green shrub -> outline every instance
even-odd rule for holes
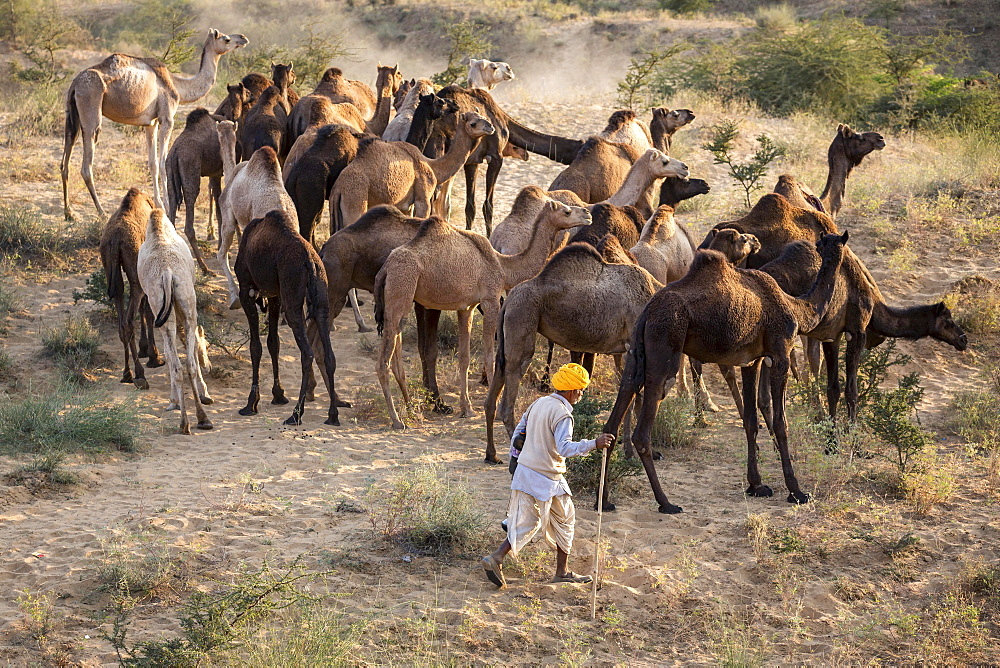
[[[0,253],[13,257],[48,255],[58,252],[61,245],[58,235],[52,227],[44,223],[38,210],[23,204],[0,204]]]
[[[378,534],[401,543],[409,549],[431,553],[470,552],[482,546],[488,521],[486,514],[477,507],[474,492],[469,485],[455,481],[441,465],[425,465],[394,477],[386,484],[378,485],[373,482],[368,488],[365,501],[373,529]]]
[[[113,309],[113,303],[108,294],[107,275],[103,268],[100,268],[91,273],[85,280],[85,285],[83,290],[74,290],[72,294],[75,305],[82,300],[89,300],[101,305],[108,309]],[[124,298],[127,302],[130,290],[130,286],[128,281],[123,281],[125,292]]]
[[[762,134],[757,137],[758,147],[747,163],[737,162],[733,154],[735,142],[739,135],[739,123],[733,120],[725,120],[713,126],[710,140],[701,147],[713,155],[713,163],[725,165],[732,179],[744,189],[746,207],[751,209],[751,194],[761,187],[760,182],[766,176],[769,164],[786,153],[786,148],[777,144],[766,135]]]
[[[879,439],[891,447],[891,453],[887,458],[895,464],[900,472],[904,474],[913,471],[918,457],[930,443],[930,435],[912,420],[916,413],[916,406],[923,397],[923,389],[919,383],[919,375],[915,372],[902,377],[898,382],[896,389],[884,390],[878,387],[872,388],[863,418],[865,423]]]
[[[165,544],[144,533],[119,533],[107,537],[101,541],[102,552],[97,567],[97,577],[100,582],[119,596],[138,598],[148,597],[163,589],[176,573],[178,564]]]
[[[595,450],[582,457],[572,457],[567,460],[566,480],[575,494],[597,494],[603,458],[600,450]],[[641,475],[644,470],[638,458],[627,459],[624,455],[621,447],[615,447],[611,452],[611,458],[605,484],[610,489],[614,488],[625,479]]]
[[[20,396],[17,401],[0,401],[0,451],[11,453],[23,452],[34,453],[56,451],[101,451],[109,449],[133,452],[136,448],[143,427],[135,399],[113,399],[105,392],[98,390],[79,391],[73,388],[63,388],[43,395]]]
[[[58,451],[35,456],[29,463],[19,466],[6,476],[8,481],[13,484],[34,487],[53,485],[70,485],[78,482],[78,477],[70,471],[65,470],[62,466],[66,454]]]
[[[966,331],[979,334],[993,333],[1000,330],[1000,290],[994,281],[979,275],[972,275],[964,278],[957,282],[945,301],[952,311],[955,321]]]
[[[4,277],[0,277],[0,334],[6,334],[8,327],[7,319],[8,317],[24,313],[25,307],[25,300],[18,292],[8,286]]]
[[[68,316],[64,324],[60,326],[43,330],[41,338],[44,351],[47,356],[54,358],[61,367],[74,374],[79,374],[93,365],[101,343],[100,335],[87,318],[79,316]]]
[[[692,446],[696,439],[695,431],[692,425],[694,416],[692,403],[689,399],[670,396],[664,399],[658,409],[651,432],[651,443],[654,448],[683,448]]]
[[[572,437],[574,441],[594,438],[600,434],[604,424],[604,420],[598,418],[602,413],[610,409],[613,405],[613,400],[602,397],[592,390],[585,393],[578,403],[574,405],[573,410],[574,428]]]
[[[657,0],[657,4],[660,9],[672,11],[679,14],[683,14],[708,11],[713,7],[715,0]]]
[[[631,109],[653,105],[655,98],[655,92],[653,88],[653,79],[656,69],[665,61],[681,49],[675,46],[670,48],[654,49],[631,59],[627,70],[625,79],[618,84],[617,89],[618,94],[617,105]]]

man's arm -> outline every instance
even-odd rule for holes
[[[573,420],[569,415],[558,422],[554,430],[554,436],[558,454],[564,457],[568,457],[587,454],[596,447],[596,441],[592,439],[587,439],[575,442],[571,440],[572,434]]]

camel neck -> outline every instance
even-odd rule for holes
[[[446,153],[438,159],[427,159],[427,163],[433,172],[438,184],[442,183],[453,177],[463,166],[478,143],[480,139],[472,139],[464,125],[464,121],[459,119],[460,126],[453,139]]]
[[[388,86],[380,87],[378,92],[379,96],[374,114],[371,119],[366,121],[366,127],[367,131],[377,136],[381,136],[384,132],[389,122],[389,118],[393,99],[389,90]]]
[[[496,253],[503,275],[504,290],[506,291],[538,274],[548,258],[555,236],[559,231],[544,219],[547,213],[543,210],[536,222],[526,248],[515,254],[508,255]]]
[[[236,165],[236,146],[235,137],[227,138],[220,137],[220,144],[221,156],[223,164],[223,178],[228,186],[234,174]]]
[[[585,142],[547,134],[530,129],[504,114],[501,120],[506,123],[509,131],[509,142],[517,147],[546,157],[557,162],[568,165],[573,162]]]
[[[828,255],[823,257],[821,265],[815,281],[809,291],[794,301],[808,305],[807,313],[800,313],[798,318],[800,331],[805,334],[819,326],[826,314],[833,297],[836,285],[837,275],[843,260],[844,252],[836,252],[832,257]]]
[[[885,337],[917,339],[928,336],[931,332],[929,324],[935,321],[934,311],[937,305],[920,305],[908,308],[897,308],[880,301],[875,304],[869,326],[870,331]]]
[[[202,52],[200,65],[198,73],[191,77],[186,77],[176,74],[172,74],[172,81],[180,97],[180,103],[185,104],[194,102],[205,96],[216,82],[218,60],[222,54],[209,52],[209,43],[207,40]]]
[[[648,199],[658,179],[652,175],[649,169],[649,162],[644,155],[630,169],[622,186],[610,197],[605,201],[609,204],[620,207],[629,206],[636,206]]]
[[[820,199],[827,213],[835,219],[841,207],[846,190],[846,182],[853,169],[844,155],[837,156],[832,149],[828,157],[828,174],[826,183]]]
[[[665,129],[655,122],[650,125],[650,131],[653,147],[669,155],[670,150],[672,143],[673,132]]]

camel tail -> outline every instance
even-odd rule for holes
[[[634,328],[632,345],[629,353],[632,363],[631,378],[626,377],[629,371],[627,363],[623,373],[622,381],[623,387],[626,382],[631,382],[633,394],[638,391],[644,386],[645,378],[645,330],[647,319],[647,310],[644,309]]]
[[[307,268],[308,272],[307,287],[307,312],[306,319],[316,320],[317,313],[318,309],[321,304],[322,297],[326,291],[321,285],[316,265],[310,260]]]
[[[67,95],[66,108],[66,115],[64,135],[67,145],[71,146],[76,140],[80,133],[81,129],[80,117],[75,98],[75,91],[71,88]]]
[[[384,302],[386,274],[384,268],[378,272],[374,288],[374,315],[376,323],[378,335],[382,337],[385,323],[385,306]]]
[[[168,156],[167,173],[167,193],[168,197],[167,206],[168,217],[173,221],[179,207],[183,200],[183,192],[179,161],[175,153]],[[210,216],[212,206],[210,200],[209,206]]]
[[[156,316],[154,323],[154,327],[162,327],[171,314],[173,303],[172,293],[173,289],[173,273],[168,269],[164,271],[161,280],[161,286],[164,301],[159,312]]]
[[[109,250],[108,257],[101,259],[104,260],[107,289],[107,294],[110,299],[114,299],[123,294],[124,284],[121,268],[121,264],[120,249],[116,243]]]

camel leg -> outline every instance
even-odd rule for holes
[[[171,389],[171,396],[176,398],[181,415],[180,433],[190,435],[190,427],[186,410],[185,395],[182,388],[183,380],[183,372],[181,368],[178,352],[176,322],[174,316],[171,316],[161,329],[163,333],[163,342]]]
[[[761,367],[758,385],[758,406],[766,427],[770,436],[774,439],[773,418],[773,407],[770,392],[770,370],[765,364]]]
[[[822,344],[827,373],[827,391],[828,413],[832,421],[836,421],[837,410],[841,391],[840,380],[838,371],[839,353],[839,336],[834,341],[826,342]]]
[[[701,362],[692,358],[688,357],[688,365],[691,369],[694,388],[694,397],[695,405],[701,410],[705,410],[715,413],[721,410],[712,398],[704,380],[703,366]]]
[[[625,415],[629,410],[636,395],[636,389],[634,380],[636,371],[634,355],[629,351],[626,357],[616,400],[608,419],[603,428],[603,432],[617,435]],[[610,500],[610,493],[609,486],[605,486],[604,497],[600,500],[604,511],[615,511],[615,505]],[[606,460],[605,473],[610,465],[611,450],[609,450]],[[598,504],[595,499],[595,510]]]
[[[650,436],[660,402],[676,381],[676,376],[680,369],[683,355],[680,350],[672,350],[668,348],[663,355],[649,356],[646,359],[645,381],[641,406],[632,440],[634,446],[640,458],[650,483],[661,513],[672,514],[682,512],[682,508],[669,502],[660,485],[653,461],[653,455]]]
[[[351,403],[340,399],[335,387],[336,360],[329,334],[329,321],[325,315],[317,315],[318,320],[311,321],[315,326],[319,340],[319,348],[312,343],[314,354],[317,349],[323,350],[323,362],[319,365],[323,375],[324,381],[330,400],[330,406],[328,410],[328,419],[323,423],[334,426],[340,426],[338,408],[343,407],[347,408],[351,407]]]
[[[465,164],[464,168],[466,191],[465,214],[466,230],[471,230],[474,222],[476,213],[475,206],[475,200],[477,184],[478,168],[478,163]]]
[[[291,416],[283,423],[287,425],[300,425],[308,390],[308,385],[314,360],[314,355],[309,342],[304,320],[302,308],[286,309],[285,319],[292,331],[300,353],[301,375],[300,392]],[[331,400],[331,417],[336,420],[337,414],[335,402]],[[275,381],[277,381],[277,360],[274,356],[275,372]],[[270,330],[268,340],[270,350]],[[269,317],[272,312],[269,307]]]
[[[457,382],[460,394],[460,417],[468,418],[475,417],[470,401],[468,385],[468,375],[469,371],[472,315],[473,308],[457,310],[459,340],[458,353],[458,375]]]
[[[498,337],[498,345],[503,345],[501,365],[495,369],[486,403],[487,413],[488,437],[486,461],[492,463],[500,463],[493,444],[492,426],[493,422],[493,410],[496,406],[497,396],[500,398],[499,415],[505,427],[508,439],[512,436],[515,426],[514,411],[521,381],[529,366],[534,353],[535,333],[533,328],[519,328],[512,327],[503,329],[502,336]],[[504,327],[504,317],[502,313],[498,327]]]
[[[147,164],[152,180],[153,199],[156,207],[161,208],[165,208],[164,202],[160,188],[159,165],[159,159],[157,154],[158,146],[156,134],[158,121],[154,121],[154,123],[144,127],[146,141],[147,155]]]
[[[550,384],[551,372],[551,367],[553,359],[555,343],[548,339],[548,348],[545,366],[543,371],[543,375],[541,380],[539,389],[543,392],[550,392],[551,390]]]
[[[391,362],[393,374],[399,387],[404,405],[411,406],[411,400],[408,390],[406,372],[403,362],[402,341],[402,333],[397,334],[397,341],[394,348],[394,353]]]
[[[259,376],[262,351],[259,332],[259,317],[255,300],[249,295],[249,287],[239,289],[239,302],[242,307],[248,323],[249,333],[249,344],[252,366],[252,376],[251,387],[246,406],[238,411],[241,416],[257,415],[260,396],[259,387]]]
[[[60,165],[60,173],[63,197],[64,209],[64,216],[66,221],[72,221],[74,218],[69,202],[68,191],[69,169],[72,152],[77,139],[80,134],[80,123],[67,120],[64,133],[64,150]],[[73,107],[67,109],[67,114],[78,113],[75,99],[69,101],[67,106],[72,105]]]
[[[278,328],[280,323],[281,309],[280,297],[269,298],[267,308],[268,324],[267,345],[272,364],[273,383],[272,388],[272,405],[285,405],[289,403],[280,382],[279,373],[280,338]],[[290,322],[289,317],[291,313],[290,311],[285,314],[285,320]]]
[[[804,336],[802,338],[809,371],[812,373],[812,376],[818,378],[820,366],[820,341]]]
[[[726,365],[718,365],[719,369],[725,380],[735,403],[740,418],[743,419],[745,411],[740,389],[737,383],[736,375],[734,367]]]
[[[135,369],[134,384],[138,389],[147,390],[149,385],[145,377],[143,368],[137,353],[134,332],[134,321],[139,305],[145,302],[145,296],[137,290],[130,293],[129,300],[125,314],[124,321],[121,320],[122,290],[115,300],[116,309],[119,313],[119,334],[124,338],[126,350],[125,374],[123,374],[122,382],[131,382],[126,379],[129,366],[129,353]],[[138,280],[129,283],[138,287]]]
[[[221,220],[221,212],[219,202],[222,187],[221,182],[221,177],[217,176],[209,176],[209,193],[210,197],[208,211],[208,217],[206,231],[206,240],[215,240],[215,228],[213,224],[213,209],[215,213],[216,220]]]
[[[633,429],[633,418],[636,411],[636,403],[632,402],[631,406],[626,410],[624,418],[624,426],[622,430],[622,443],[625,456],[630,459],[634,456],[634,448],[631,440],[631,436]],[[620,385],[622,379],[623,367],[623,356],[619,354],[613,356],[617,377]]]
[[[359,308],[356,289],[353,288],[348,291],[348,299],[351,305],[354,316],[359,333],[366,333],[374,331],[373,328],[367,325]]]
[[[495,340],[499,317],[500,301],[496,300],[484,301],[479,304],[483,315],[483,376],[486,382],[484,384],[488,386],[492,380],[495,371],[494,367],[495,361]]]
[[[101,219],[106,219],[107,215],[100,203],[94,182],[92,172],[96,143],[100,133],[102,118],[103,81],[96,85],[101,85],[102,92],[95,99],[83,100],[81,92],[77,91],[74,103],[79,117],[79,127],[82,137],[82,159],[81,174]],[[70,145],[70,150],[64,152],[64,204],[68,219],[72,217],[68,204],[67,186],[70,153],[76,138],[67,136],[66,143]]]
[[[858,371],[862,355],[866,346],[866,331],[864,327],[857,331],[851,332],[851,338],[847,343],[845,355],[845,403],[847,408],[849,424],[853,425],[857,419],[859,394],[858,385]]]
[[[596,357],[595,353],[589,353],[582,353],[582,360],[581,364],[587,371],[589,375],[592,375],[594,366],[596,361]]]
[[[146,368],[157,368],[165,365],[165,360],[156,348],[154,332],[154,317],[146,295],[142,295],[142,301],[139,306],[140,320],[140,329],[139,354],[148,358],[146,364]],[[138,280],[130,283],[137,289],[139,285]]]
[[[771,488],[762,484],[759,470],[757,436],[759,430],[757,396],[757,388],[761,363],[758,361],[749,366],[742,368],[744,414],[743,421],[747,442],[748,451],[747,458],[747,477],[749,485],[746,494],[756,497],[770,497],[774,495]]]
[[[154,179],[154,193],[165,192],[167,184],[166,167],[166,159],[168,151],[170,138],[173,126],[173,113],[168,113],[161,116],[158,120],[156,131],[158,144],[157,149],[157,168],[156,175]],[[165,201],[165,197],[159,201]]]
[[[414,301],[416,321],[418,349],[421,362],[423,384],[430,393],[434,412],[444,415],[452,414],[453,409],[442,400],[436,378],[436,364],[438,352],[437,332],[441,311],[432,309],[427,309]]]
[[[490,385],[484,407],[487,436],[487,444],[485,456],[485,462],[493,464],[500,464],[504,462],[497,457],[494,429],[494,425],[497,409],[497,400],[506,386],[506,367],[496,369]],[[503,397],[506,402],[509,392],[503,392]],[[516,389],[514,393],[516,401]]]
[[[220,220],[220,226],[219,245],[217,253],[217,259],[226,278],[230,301],[229,309],[236,309],[241,303],[240,293],[229,262],[229,253],[238,224],[230,206],[223,210],[223,216]]]
[[[401,341],[398,342],[398,351],[397,346],[399,319],[393,315],[392,319],[387,319],[382,336],[376,368],[377,375],[386,403],[388,412],[394,429],[404,429],[405,425],[401,421],[393,403],[389,383],[389,370],[393,357],[397,355],[402,355]]]
[[[483,207],[484,223],[487,237],[491,236],[492,230],[493,213],[494,209],[493,200],[496,183],[503,164],[503,158],[498,155],[489,162],[487,167],[485,189]]]
[[[195,227],[196,203],[200,190],[200,177],[195,179],[193,184],[184,184],[185,216],[185,225],[184,229],[185,235],[188,240],[195,259],[201,271],[210,276],[214,276],[214,273],[207,267],[197,242]]]
[[[786,500],[790,503],[801,504],[808,503],[810,497],[801,491],[799,484],[795,475],[787,443],[787,428],[785,412],[785,392],[787,380],[789,362],[787,358],[772,357],[773,363],[769,371],[769,383],[774,416],[774,433],[778,448],[782,467],[783,475],[789,494]]]
[[[193,394],[197,421],[197,428],[203,430],[213,429],[202,404],[213,404],[212,399],[202,376],[197,353],[198,342],[197,319],[194,304],[189,304],[185,309],[181,310],[179,318],[183,320],[185,333],[186,355],[185,364],[187,368],[189,383]]]

